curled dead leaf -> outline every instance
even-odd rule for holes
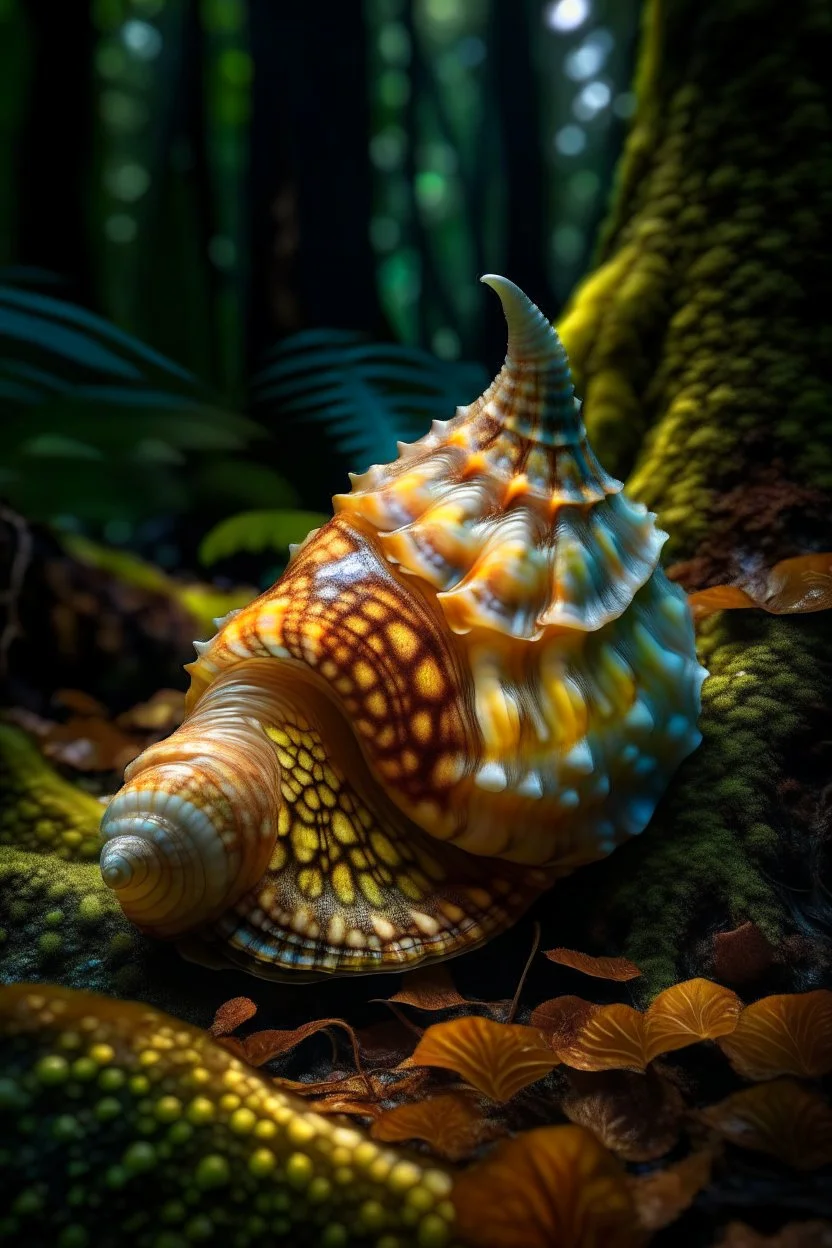
[[[592,1131],[602,1144],[624,1161],[645,1162],[661,1157],[674,1146],[679,1136],[685,1106],[678,1087],[649,1067],[643,1075],[627,1071],[588,1072],[568,1071],[569,1089],[561,1101],[561,1110],[571,1121]]]
[[[403,979],[401,988],[387,1000],[397,1003],[411,1005],[426,1011],[436,1011],[457,1006],[466,1006],[470,1004],[456,989],[450,971],[443,964],[417,969],[406,974]]]
[[[228,1036],[245,1022],[254,1017],[257,1011],[256,1005],[248,997],[236,997],[224,1003],[216,1012],[209,1032],[215,1037]]]
[[[138,704],[116,717],[116,723],[123,729],[163,736],[172,731],[182,723],[185,710],[184,694],[178,690],[163,688],[158,690],[146,701]]]
[[[538,1127],[499,1144],[489,1157],[465,1170],[456,1180],[452,1196],[457,1212],[457,1228],[463,1240],[484,1248],[588,1248],[639,1248],[647,1239],[638,1221],[633,1196],[623,1168],[590,1133],[577,1125]]]
[[[542,1078],[558,1065],[558,1059],[537,1029],[523,1025],[502,1023],[476,1016],[467,1016],[432,1025],[423,1035],[410,1060],[410,1064],[442,1067],[458,1073],[470,1084],[495,1101],[505,1102],[530,1083]]]
[[[744,1089],[701,1111],[701,1118],[724,1137],[739,1146],[773,1155],[786,1164],[800,1170],[811,1170],[832,1162],[832,1111],[820,1094],[789,1079],[783,1079]]]
[[[723,1236],[719,1241],[718,1248],[832,1248],[832,1223],[826,1221],[791,1222],[771,1236],[763,1235],[745,1224],[738,1222],[729,1223]]]
[[[660,994],[651,1004],[645,1015],[649,1061],[661,1054],[678,1049],[699,1041],[716,1039],[733,1032],[743,1006],[741,1000],[730,990],[703,978],[695,978],[672,986]]]
[[[451,1161],[458,1161],[469,1156],[476,1146],[486,1137],[488,1125],[472,1096],[457,1092],[447,1092],[410,1104],[404,1104],[383,1112],[371,1130],[372,1137],[385,1142],[398,1142],[413,1139],[425,1140],[437,1154]]]
[[[693,979],[673,986],[659,995],[644,1014],[625,1004],[615,1004],[599,1007],[583,1026],[575,1039],[558,1051],[565,1064],[580,1070],[593,1071],[612,1069],[644,1070],[649,1063],[662,1054],[705,1040],[728,1034],[734,1028],[742,1006],[740,1000],[730,990],[705,979]]]
[[[737,1072],[745,1078],[756,1080],[770,1079],[780,1075],[793,1075],[811,1078],[820,1077],[832,1071],[832,991],[820,989],[806,993],[775,995],[763,998],[746,1007],[740,1015],[736,1029],[720,1041],[720,1046]]]
[[[553,1049],[565,1048],[574,1043],[585,1024],[603,1007],[574,996],[567,995],[547,1000],[535,1008],[530,1015],[530,1025],[541,1031],[549,1041]]]
[[[592,1071],[619,1069],[643,1071],[650,1060],[647,1050],[643,1015],[632,1007],[622,1004],[614,1004],[598,1008],[582,1027],[574,1041],[557,1052],[564,1064],[579,1070]]]
[[[829,609],[832,605],[832,553],[827,552],[800,556],[780,561],[769,572],[762,593],[752,594],[740,586],[719,585],[689,595],[688,602],[695,619],[701,619],[719,610],[756,607],[773,614],[806,613]]]
[[[630,1183],[640,1223],[648,1231],[655,1232],[669,1225],[688,1209],[696,1197],[709,1184],[714,1157],[710,1150],[701,1150],[693,1153],[675,1164],[642,1176],[631,1177]]]
[[[629,981],[640,976],[641,972],[634,963],[623,957],[596,957],[576,951],[558,947],[544,952],[546,958],[553,962],[579,971],[590,976],[621,982]]]

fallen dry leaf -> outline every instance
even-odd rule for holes
[[[84,691],[76,689],[59,689],[54,694],[52,700],[55,704],[63,707],[79,716],[88,716],[105,719],[108,715],[107,708],[99,701]]]
[[[641,972],[635,964],[623,957],[597,957],[560,947],[550,950],[544,951],[546,958],[553,962],[579,971],[590,976],[621,982],[629,981],[640,976]]]
[[[685,1106],[678,1087],[649,1067],[644,1074],[617,1070],[602,1072],[568,1071],[569,1088],[561,1102],[561,1110],[572,1122],[590,1129],[601,1143],[625,1162],[646,1162],[663,1156],[674,1146],[679,1136]]]
[[[485,1136],[487,1123],[472,1097],[458,1092],[448,1092],[429,1097],[412,1104],[404,1104],[383,1112],[371,1130],[372,1137],[385,1142],[399,1142],[412,1139],[425,1140],[434,1152],[450,1161],[458,1161],[468,1157]]]
[[[644,1070],[651,1058],[647,1051],[643,1015],[632,1007],[622,1004],[613,1004],[598,1008],[583,1026],[574,1041],[558,1051],[558,1055],[565,1064],[579,1070],[596,1071],[615,1069]]]
[[[704,979],[693,979],[673,986],[659,995],[644,1014],[627,1005],[617,1003],[596,1008],[572,1041],[557,1051],[566,1065],[586,1071],[616,1069],[644,1070],[650,1062],[662,1054],[705,1040],[722,1036],[733,1030],[742,1007],[738,997],[728,989]]]
[[[558,1064],[558,1059],[536,1028],[515,1024],[507,1024],[476,1016],[467,1016],[436,1024],[427,1029],[409,1060],[411,1064],[443,1067],[458,1073],[470,1084],[495,1101],[505,1102],[526,1086],[544,1077]]]
[[[742,1007],[741,1001],[732,991],[703,978],[695,978],[672,986],[657,996],[645,1013],[646,1045],[650,1060],[661,1054],[681,1048],[701,1040],[717,1039],[732,1032],[736,1026]]]
[[[543,1032],[554,1050],[574,1044],[582,1028],[602,1007],[575,996],[566,995],[545,1001],[535,1008],[530,1015],[530,1025]]]
[[[810,1170],[832,1162],[832,1111],[820,1094],[789,1079],[783,1079],[744,1089],[701,1111],[700,1116],[709,1125],[735,1145],[773,1155],[786,1164],[800,1170]]]
[[[160,736],[168,734],[181,724],[185,711],[185,703],[184,694],[178,690],[163,688],[154,693],[149,700],[138,704],[116,717],[116,723],[124,729],[146,733],[152,733]]]
[[[639,1248],[648,1238],[638,1222],[634,1200],[623,1167],[584,1128],[570,1125],[535,1128],[499,1144],[491,1155],[458,1175],[451,1195],[457,1211],[457,1228],[462,1239],[483,1248],[603,1248]]]
[[[719,610],[755,607],[773,614],[805,613],[829,609],[832,605],[832,554],[828,552],[800,556],[780,561],[769,571],[763,592],[755,595],[740,586],[719,585],[689,595],[688,602],[695,619],[701,619]]]
[[[248,997],[238,997],[225,1002],[216,1012],[209,1031],[215,1038],[229,1035],[245,1022],[254,1017],[257,1011],[256,1005]]]
[[[125,733],[110,721],[90,716],[74,716],[62,724],[54,724],[42,738],[44,756],[80,771],[121,771],[143,750],[143,744]]]
[[[820,989],[806,993],[775,995],[763,998],[746,1007],[740,1015],[736,1029],[720,1041],[720,1046],[737,1072],[745,1078],[756,1080],[770,1079],[780,1075],[793,1075],[811,1078],[820,1077],[832,1071],[832,991]]]
[[[696,1197],[709,1183],[714,1157],[711,1151],[703,1150],[692,1153],[681,1161],[652,1173],[630,1178],[630,1183],[640,1223],[647,1231],[655,1232],[669,1225],[688,1209]]]
[[[745,1224],[738,1222],[729,1223],[722,1238],[718,1242],[718,1248],[832,1248],[832,1222],[822,1221],[791,1222],[771,1236],[763,1235]]]
[[[466,1006],[470,1004],[456,989],[450,971],[443,964],[417,969],[406,974],[403,978],[402,987],[387,1000],[397,1003],[411,1005],[426,1011],[435,1011],[457,1006]]]
[[[362,1068],[357,1038],[354,1030],[345,1020],[337,1018],[329,1018],[313,1021],[291,1030],[266,1030],[254,1033],[241,1042],[246,1062],[254,1066],[260,1066],[290,1051],[300,1043],[318,1032],[333,1027],[343,1030],[350,1039],[357,1072],[360,1077],[365,1080],[369,1095],[372,1095],[369,1080]]]
[[[713,939],[713,971],[719,981],[740,986],[755,982],[769,969],[773,961],[774,949],[764,934],[753,921],[746,921],[735,929],[715,933]]]

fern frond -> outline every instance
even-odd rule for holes
[[[275,419],[267,422],[273,428],[277,420],[320,428],[330,446],[345,462],[345,467],[357,470],[396,458],[396,441],[412,441],[426,433],[432,420],[452,417],[457,405],[472,401],[487,385],[486,371],[476,364],[443,361],[420,349],[392,343],[369,343],[362,335],[348,331],[319,329],[300,332],[277,345],[268,363],[254,381],[253,395],[256,413],[274,408]]]
[[[321,513],[295,510],[273,511],[262,510],[245,512],[230,517],[216,525],[203,539],[199,548],[199,557],[202,565],[209,566],[224,558],[244,552],[254,553],[266,550],[286,551],[292,544],[302,541],[312,530],[320,527],[328,521],[330,517]]]

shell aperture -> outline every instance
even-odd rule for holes
[[[602,468],[589,445],[564,350],[551,324],[512,282],[490,274],[483,279],[500,297],[509,327],[504,368],[480,398],[400,451],[397,461],[353,477],[351,492],[334,498],[335,517],[300,545],[277,584],[219,625],[215,638],[199,645],[183,727],[130,764],[126,783],[104,815],[102,870],[135,923],[162,936],[195,935],[257,974],[317,974],[394,969],[463,952],[512,922],[553,879],[606,854],[646,826],[673,770],[698,744],[699,691],[705,672],[696,661],[692,623],[683,592],[666,579],[658,561],[665,534]]]

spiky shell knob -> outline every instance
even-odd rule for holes
[[[504,368],[481,398],[400,451],[397,461],[352,478],[352,492],[334,498],[335,517],[305,540],[274,587],[222,622],[210,643],[198,643],[183,727],[133,762],[103,821],[102,873],[130,918],[145,930],[168,938],[194,934],[208,959],[233,962],[264,976],[396,970],[470,949],[512,922],[556,877],[603,856],[645,827],[673,771],[701,740],[697,727],[702,679],[686,597],[658,566],[664,535],[652,515],[603,470],[588,443],[565,352],[552,326],[520,290],[504,277],[484,276],[501,300],[509,328]]]

